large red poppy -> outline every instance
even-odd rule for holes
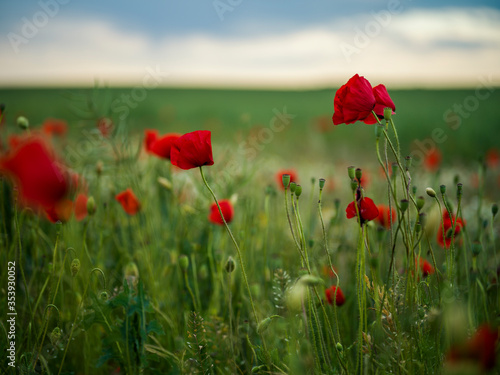
[[[210,131],[203,130],[201,131],[196,131],[185,134],[177,139],[172,145],[170,155],[171,163],[180,168],[186,170],[207,165],[213,165],[214,163],[212,154],[211,135]]]
[[[373,110],[379,119],[384,119],[384,112],[385,108],[391,108],[393,114],[395,114],[395,105],[388,93],[386,88],[383,84],[379,84],[373,88],[373,93],[375,97],[376,101],[375,106]],[[372,113],[363,121],[367,124],[372,124],[377,123],[377,121]]]
[[[115,198],[122,206],[122,207],[127,214],[131,215],[135,215],[140,209],[140,203],[137,198],[133,192],[130,188],[127,188],[126,190],[116,195]]]
[[[145,143],[146,149],[148,152],[156,155],[162,158],[171,159],[171,149],[174,142],[181,137],[181,134],[174,133],[170,133],[163,136],[159,137],[157,132],[148,130],[150,131],[146,131]]]
[[[379,216],[379,211],[377,207],[374,203],[373,200],[367,197],[362,198],[360,204],[358,201],[358,208],[361,218],[361,225],[365,222],[373,220]],[[348,220],[357,216],[355,202],[353,201],[347,206],[346,211],[346,216]]]
[[[451,219],[447,211],[443,212],[443,224],[442,226],[440,222],[440,226],[438,230],[437,237],[437,241],[440,246],[444,248],[449,248],[452,241],[452,237],[456,238],[461,232],[463,226],[465,225],[465,221],[460,218],[456,219],[456,218],[453,214]],[[454,231],[454,236],[453,233],[453,224],[456,220]],[[444,225],[444,232],[443,229],[443,225]]]
[[[66,175],[50,149],[39,137],[28,137],[19,141],[15,149],[6,155],[0,158],[0,170],[11,176],[18,185],[22,202],[30,205],[46,207],[52,207],[67,195],[69,185],[66,178]]]
[[[234,210],[232,205],[229,200],[220,200],[219,203],[222,213],[226,223],[230,223],[232,221],[234,214]],[[210,213],[208,217],[210,222],[219,225],[223,225],[224,223],[221,216],[217,206],[214,202],[210,208]]]
[[[284,189],[282,177],[283,175],[288,174],[290,177],[290,183],[293,182],[298,183],[298,177],[297,172],[293,169],[288,169],[284,170],[280,170],[276,175],[276,180],[280,188]]]
[[[336,286],[331,286],[331,287],[325,290],[325,293],[327,301],[332,306],[334,298],[337,306],[342,306],[345,302],[345,297],[340,287],[337,288]]]
[[[334,126],[344,123],[349,124],[364,120],[370,115],[376,104],[376,99],[371,85],[368,80],[356,74],[344,85],[336,92],[334,100],[334,113],[332,118]]]
[[[392,213],[391,217],[390,214],[389,206],[385,205],[377,205],[377,208],[379,212],[379,214],[377,218],[377,222],[383,227],[389,230],[392,222],[393,224],[396,220],[396,211],[393,207],[391,211]]]

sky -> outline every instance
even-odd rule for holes
[[[393,87],[476,87],[484,80],[500,86],[500,1],[356,0],[345,2],[330,0],[156,0],[142,1],[120,0],[33,0],[18,1],[0,0],[0,87],[31,86],[138,86],[237,87],[303,89],[339,86],[357,73],[369,79],[373,84],[384,83]]]

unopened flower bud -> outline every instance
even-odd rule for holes
[[[70,268],[72,277],[75,277],[79,272],[81,265],[79,259],[75,258],[72,262]]]
[[[424,207],[425,201],[423,196],[419,196],[416,200],[417,206],[417,210],[419,211]]]
[[[460,200],[462,196],[463,192],[463,185],[462,183],[458,183],[457,186],[457,199]]]
[[[341,353],[343,352],[343,347],[341,343],[339,341],[336,345],[337,350]]]
[[[290,178],[291,178],[289,174],[283,174],[282,176],[282,180],[283,186],[286,190],[290,184]]]
[[[426,218],[426,214],[424,213],[420,213],[419,216],[419,222],[422,227],[425,227]]]
[[[440,185],[440,191],[443,196],[446,192],[446,185]]]
[[[316,183],[316,178],[314,177],[312,177],[311,179],[311,183],[314,187],[315,181]]]
[[[23,116],[19,116],[17,119],[17,124],[21,129],[26,130],[29,128],[29,122],[27,118]]]
[[[385,108],[384,109],[384,113],[383,111],[384,118],[386,121],[390,121],[390,120],[392,116],[392,108],[387,107]]]
[[[187,256],[185,255],[181,255],[178,260],[180,266],[183,272],[186,272],[189,266],[189,260]]]
[[[495,217],[498,212],[499,208],[498,210],[498,204],[494,203],[491,208],[491,210],[493,218]]]
[[[351,182],[350,187],[351,185],[351,190],[354,191],[358,188],[358,182],[354,179],[352,179]]]
[[[227,273],[231,273],[233,272],[235,268],[235,264],[234,260],[230,255],[227,260],[225,265],[225,269]]]
[[[409,201],[405,199],[404,199],[400,201],[400,207],[403,214],[408,208],[409,206]]]
[[[324,178],[320,178],[319,181],[319,187],[321,191],[323,189],[325,184],[325,180]]]
[[[362,177],[362,170],[359,168],[358,167],[355,171],[355,176],[358,181],[360,181]]]
[[[391,166],[391,177],[394,178],[398,175],[399,169],[399,167],[397,163],[392,163]]]
[[[433,198],[437,197],[436,196],[436,192],[432,188],[428,187],[427,189],[426,187],[426,191],[427,195]]]
[[[315,286],[320,284],[324,281],[321,278],[308,274],[306,275],[305,275],[300,278],[300,282],[304,283],[304,285],[309,286]]]
[[[355,177],[355,167],[353,166],[349,166],[348,169],[348,175],[350,179],[354,179]]]
[[[294,193],[296,189],[296,185],[297,186],[295,182],[291,182],[290,185],[290,189],[291,193]]]
[[[96,205],[95,200],[93,196],[92,196],[88,198],[87,203],[87,211],[88,215],[93,215],[96,211]]]
[[[474,242],[472,245],[472,252],[474,256],[478,256],[482,249],[482,246],[480,242]]]
[[[417,191],[417,186],[413,185],[412,187],[412,191],[413,195],[415,195]]]
[[[297,198],[299,198],[302,192],[302,188],[301,185],[296,185],[295,194]]]
[[[375,124],[374,127],[375,135],[378,140],[381,136],[383,132],[383,126],[381,125]]]

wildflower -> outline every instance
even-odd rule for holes
[[[334,100],[334,113],[332,118],[334,126],[344,123],[349,124],[364,120],[370,115],[376,104],[376,99],[371,84],[364,78],[356,74],[344,85],[336,92]]]
[[[345,302],[345,298],[343,293],[340,287],[337,288],[336,286],[332,286],[324,291],[326,296],[327,302],[331,305],[333,304],[333,300],[335,297],[335,304],[338,306],[342,306]]]
[[[85,194],[81,193],[79,193],[75,201],[74,208],[75,218],[78,222],[82,220],[88,215],[87,204],[88,198]]]
[[[234,211],[232,204],[229,200],[220,200],[219,203],[224,219],[226,223],[230,223],[233,219]],[[215,224],[220,225],[224,225],[224,223],[221,216],[217,206],[214,202],[210,208],[210,213],[208,217],[209,221]]]
[[[276,180],[279,186],[283,189],[284,189],[282,176],[286,174],[288,174],[290,177],[290,183],[293,182],[298,183],[298,177],[297,172],[293,169],[284,169],[286,170],[281,170],[276,173]]]
[[[422,273],[422,275],[424,278],[434,273],[435,271],[433,266],[426,260],[422,258],[420,258],[418,262]]]
[[[115,198],[122,206],[125,212],[130,215],[135,215],[140,209],[140,204],[137,198],[133,192],[130,188],[127,188],[126,190],[116,195]]]
[[[361,225],[368,221],[373,220],[379,216],[379,211],[377,207],[374,203],[373,200],[367,197],[365,197],[358,200],[357,205],[361,219]],[[346,209],[346,213],[347,219],[350,219],[357,216],[355,203],[354,201],[348,204]]]
[[[148,152],[156,155],[162,158],[170,159],[171,148],[173,144],[181,135],[176,133],[170,133],[165,135],[161,137],[158,136],[157,132],[148,130],[150,131],[146,131],[145,143],[146,149]]]
[[[212,154],[211,135],[210,131],[202,130],[204,131],[196,131],[185,134],[177,139],[172,145],[170,155],[172,164],[182,169],[186,170],[207,165],[213,165],[214,163]]]
[[[442,157],[441,152],[436,148],[435,148],[429,152],[425,155],[424,163],[424,167],[429,171],[434,172],[438,170],[441,163]]]
[[[376,114],[379,119],[384,119],[384,112],[385,108],[390,108],[391,114],[395,114],[395,105],[388,93],[386,88],[383,84],[379,84],[373,88],[373,93],[375,97],[376,102],[375,106],[373,110]],[[375,118],[373,114],[371,114],[363,121],[367,124],[374,124],[378,122]]]
[[[440,246],[444,248],[449,248],[451,244],[452,238],[456,238],[460,233],[465,223],[461,218],[456,219],[456,218],[453,214],[451,219],[447,211],[444,211],[443,216],[444,233],[441,225],[439,229],[437,236],[437,241]],[[455,224],[454,235],[452,230],[454,222]]]
[[[19,140],[19,144],[7,154],[0,158],[0,171],[4,172],[13,178],[19,189],[23,203],[40,207],[53,207],[62,199],[63,199],[68,191],[68,184],[65,173],[56,159],[53,153],[43,141],[37,137],[25,137]]]
[[[387,229],[390,229],[391,223],[394,223],[396,219],[396,212],[394,208],[391,208],[391,216],[390,213],[389,206],[383,205],[377,205],[377,208],[379,212],[379,214],[377,218],[377,222],[383,227]]]
[[[66,135],[68,128],[66,121],[58,119],[51,118],[47,118],[42,125],[42,132],[50,136],[54,135],[58,136],[62,136]]]
[[[73,202],[68,199],[62,199],[52,206],[44,208],[45,214],[48,220],[53,223],[57,223],[58,221],[63,222],[67,222],[71,217],[73,210]]]
[[[496,169],[500,164],[500,154],[498,150],[496,149],[490,149],[486,154],[486,164],[489,169]]]

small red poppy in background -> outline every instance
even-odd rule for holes
[[[428,171],[433,172],[437,171],[439,168],[441,163],[442,157],[441,153],[438,148],[435,147],[425,155],[424,162],[424,166]]]
[[[333,267],[333,271],[332,268],[330,266],[324,265],[322,268],[322,273],[326,276],[330,277],[331,278],[336,278],[336,277],[335,273],[339,274],[338,273],[338,271],[336,267],[335,266],[331,266]],[[335,272],[333,272],[334,270]]]
[[[175,133],[170,133],[163,136],[159,137],[157,131],[146,130],[145,142],[146,150],[150,153],[163,158],[170,159],[171,150],[173,143],[182,135]]]
[[[469,340],[462,344],[453,346],[448,352],[446,358],[447,365],[454,365],[459,366],[465,362],[474,364],[480,368],[484,372],[491,370],[495,367],[496,361],[496,344],[499,338],[498,328],[493,328],[484,323]]]
[[[60,119],[48,118],[43,123],[41,128],[43,133],[50,136],[54,135],[59,136],[63,136],[67,134],[68,128],[66,121]]]
[[[489,169],[496,169],[500,164],[500,154],[497,149],[490,149],[486,154],[486,164]]]
[[[88,213],[87,208],[87,204],[88,198],[86,194],[80,193],[77,197],[75,201],[74,208],[75,220],[79,221],[83,220],[87,215]]]
[[[26,204],[38,207],[53,207],[67,195],[69,185],[64,171],[56,159],[55,155],[45,142],[38,137],[23,137],[19,141],[15,148],[5,155],[0,158],[0,171],[10,176],[19,187],[21,201]]]
[[[140,203],[137,198],[133,192],[130,188],[127,188],[126,190],[116,195],[115,198],[122,206],[122,207],[127,214],[131,215],[135,215],[140,209]]]
[[[206,130],[196,131],[182,135],[172,145],[170,153],[170,159],[172,164],[182,169],[186,170],[207,165],[213,165],[214,163],[212,153],[211,136],[211,132]]]
[[[451,244],[452,237],[456,238],[460,234],[463,227],[465,225],[465,221],[460,218],[456,219],[454,214],[451,219],[446,209],[443,214],[443,225],[440,222],[440,226],[438,230],[437,237],[437,241],[440,246],[444,248],[449,248]],[[454,234],[452,229],[453,227],[453,223],[455,223]],[[443,230],[443,226],[444,224],[444,233]]]
[[[396,211],[395,209],[391,207],[391,211],[392,215],[390,217],[390,213],[389,206],[384,205],[380,204],[382,205],[377,205],[377,208],[379,212],[379,214],[377,218],[377,222],[383,227],[387,229],[390,229],[391,223],[394,223],[396,219]]]
[[[278,186],[284,189],[282,177],[283,175],[288,174],[290,177],[290,183],[293,182],[298,183],[298,177],[297,172],[293,169],[283,169],[285,170],[281,170],[276,173],[276,180],[278,184]]]
[[[340,287],[337,288],[336,286],[331,286],[331,287],[325,290],[325,293],[327,301],[332,306],[334,298],[337,306],[342,306],[345,302],[345,297]]]
[[[373,88],[373,93],[375,97],[376,101],[375,106],[373,110],[376,114],[379,119],[384,119],[384,112],[385,108],[391,108],[393,114],[395,114],[395,105],[388,93],[386,88],[383,84],[379,84]],[[367,124],[373,124],[377,123],[377,119],[375,117],[372,112],[364,121]]]
[[[356,74],[344,85],[339,88],[336,93],[334,99],[334,113],[332,118],[334,126],[344,123],[349,124],[364,120],[370,115],[376,104],[376,99],[374,95],[372,87],[368,80]]]
[[[114,125],[112,120],[106,117],[101,117],[97,122],[97,127],[99,131],[104,138],[106,138],[110,136],[114,128]]]
[[[73,210],[73,202],[68,199],[62,199],[54,205],[44,209],[47,219],[53,223],[57,223],[59,221],[63,222],[67,222],[71,217]]]
[[[428,276],[429,275],[434,274],[435,271],[433,266],[426,260],[422,258],[421,257],[418,261],[420,269],[421,269],[422,275],[424,278]]]
[[[219,203],[222,213],[225,220],[228,224],[232,221],[234,214],[234,210],[232,205],[229,200],[220,200]],[[220,225],[224,225],[224,223],[221,216],[217,206],[214,202],[210,208],[210,213],[208,217],[209,221],[215,224]]]
[[[361,225],[368,221],[376,219],[379,215],[379,211],[376,205],[374,204],[373,200],[367,197],[363,197],[357,204],[361,219]],[[355,203],[354,201],[348,204],[346,210],[346,214],[348,220],[357,216]]]

